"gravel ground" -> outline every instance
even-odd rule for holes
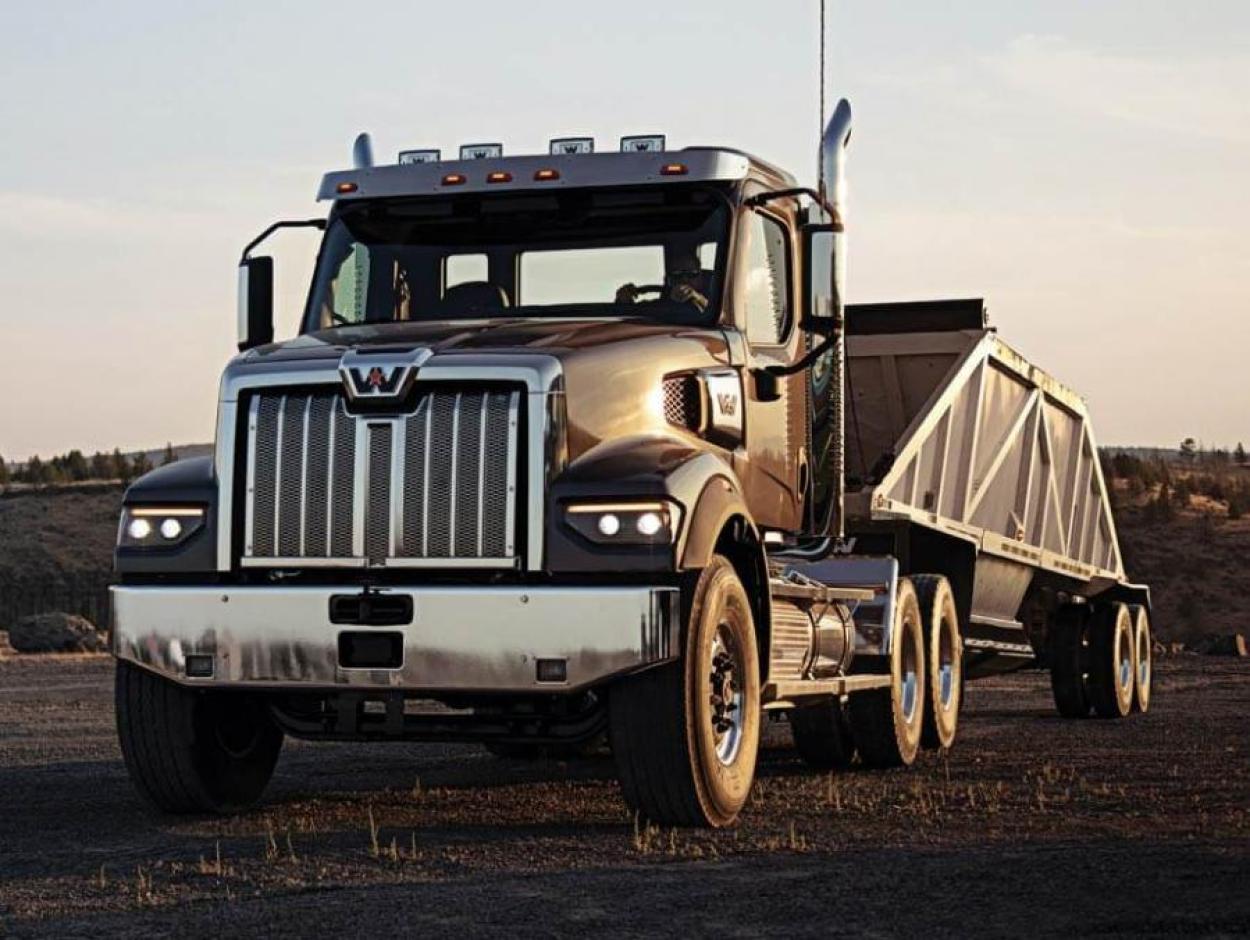
[[[1053,715],[1043,674],[1025,673],[971,684],[958,745],[946,759],[929,754],[912,770],[824,775],[805,771],[789,748],[785,724],[772,725],[754,797],[737,828],[717,833],[637,828],[619,801],[609,756],[570,763],[529,764],[492,758],[474,746],[287,744],[265,804],[247,816],[227,820],[163,818],[144,808],[128,785],[112,729],[111,661],[97,656],[0,659],[0,935],[262,934],[295,935],[347,933],[566,935],[570,933],[758,935],[766,929],[798,934],[907,935],[1238,935],[1250,933],[1250,662],[1181,656],[1159,663],[1154,710],[1123,722],[1063,722]]]

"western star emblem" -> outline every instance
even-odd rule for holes
[[[349,397],[354,400],[376,400],[381,401],[402,399],[408,394],[420,366],[431,354],[427,347],[401,351],[383,351],[349,350],[339,363],[339,371]]]

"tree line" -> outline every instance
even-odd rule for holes
[[[1133,503],[1143,505],[1147,520],[1166,521],[1174,517],[1177,511],[1190,509],[1198,497],[1224,504],[1230,521],[1250,514],[1250,474],[1246,473],[1247,453],[1240,442],[1232,452],[1221,449],[1206,450],[1199,447],[1192,438],[1187,438],[1179,447],[1180,463],[1174,466],[1159,458],[1145,459],[1128,452],[1105,451],[1101,454],[1105,478],[1125,480],[1127,493]]]
[[[127,483],[153,469],[154,464],[144,451],[130,456],[125,455],[118,449],[108,453],[98,451],[89,457],[77,448],[45,460],[35,455],[22,465],[10,465],[0,456],[0,489],[14,483],[22,483],[40,487],[91,481],[119,481]],[[161,462],[163,466],[179,459],[171,444],[167,444]]]

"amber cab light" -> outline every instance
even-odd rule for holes
[[[511,182],[513,178],[511,173],[504,171],[493,171],[487,174],[486,181],[489,183],[504,183]]]
[[[559,171],[553,168],[541,168],[534,173],[534,181],[550,181],[557,180],[561,177]]]
[[[671,176],[676,175],[683,175],[687,174],[688,170],[687,166],[682,163],[667,163],[662,165],[660,171],[661,175]]]
[[[336,192],[340,194],[348,194],[356,192],[358,188],[357,184],[353,182],[340,182],[336,187]]]
[[[465,183],[467,178],[463,173],[447,173],[442,179],[442,185],[447,186],[460,185]]]

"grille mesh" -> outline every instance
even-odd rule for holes
[[[696,432],[700,429],[702,418],[702,407],[699,380],[693,375],[668,376],[663,383],[663,405],[665,417],[670,424]]]
[[[495,390],[435,391],[420,395],[411,414],[357,417],[348,413],[340,393],[258,394],[251,402],[247,557],[254,559],[328,559],[357,564],[436,563],[441,559],[513,561],[515,555],[514,518],[520,396],[515,391]]]

